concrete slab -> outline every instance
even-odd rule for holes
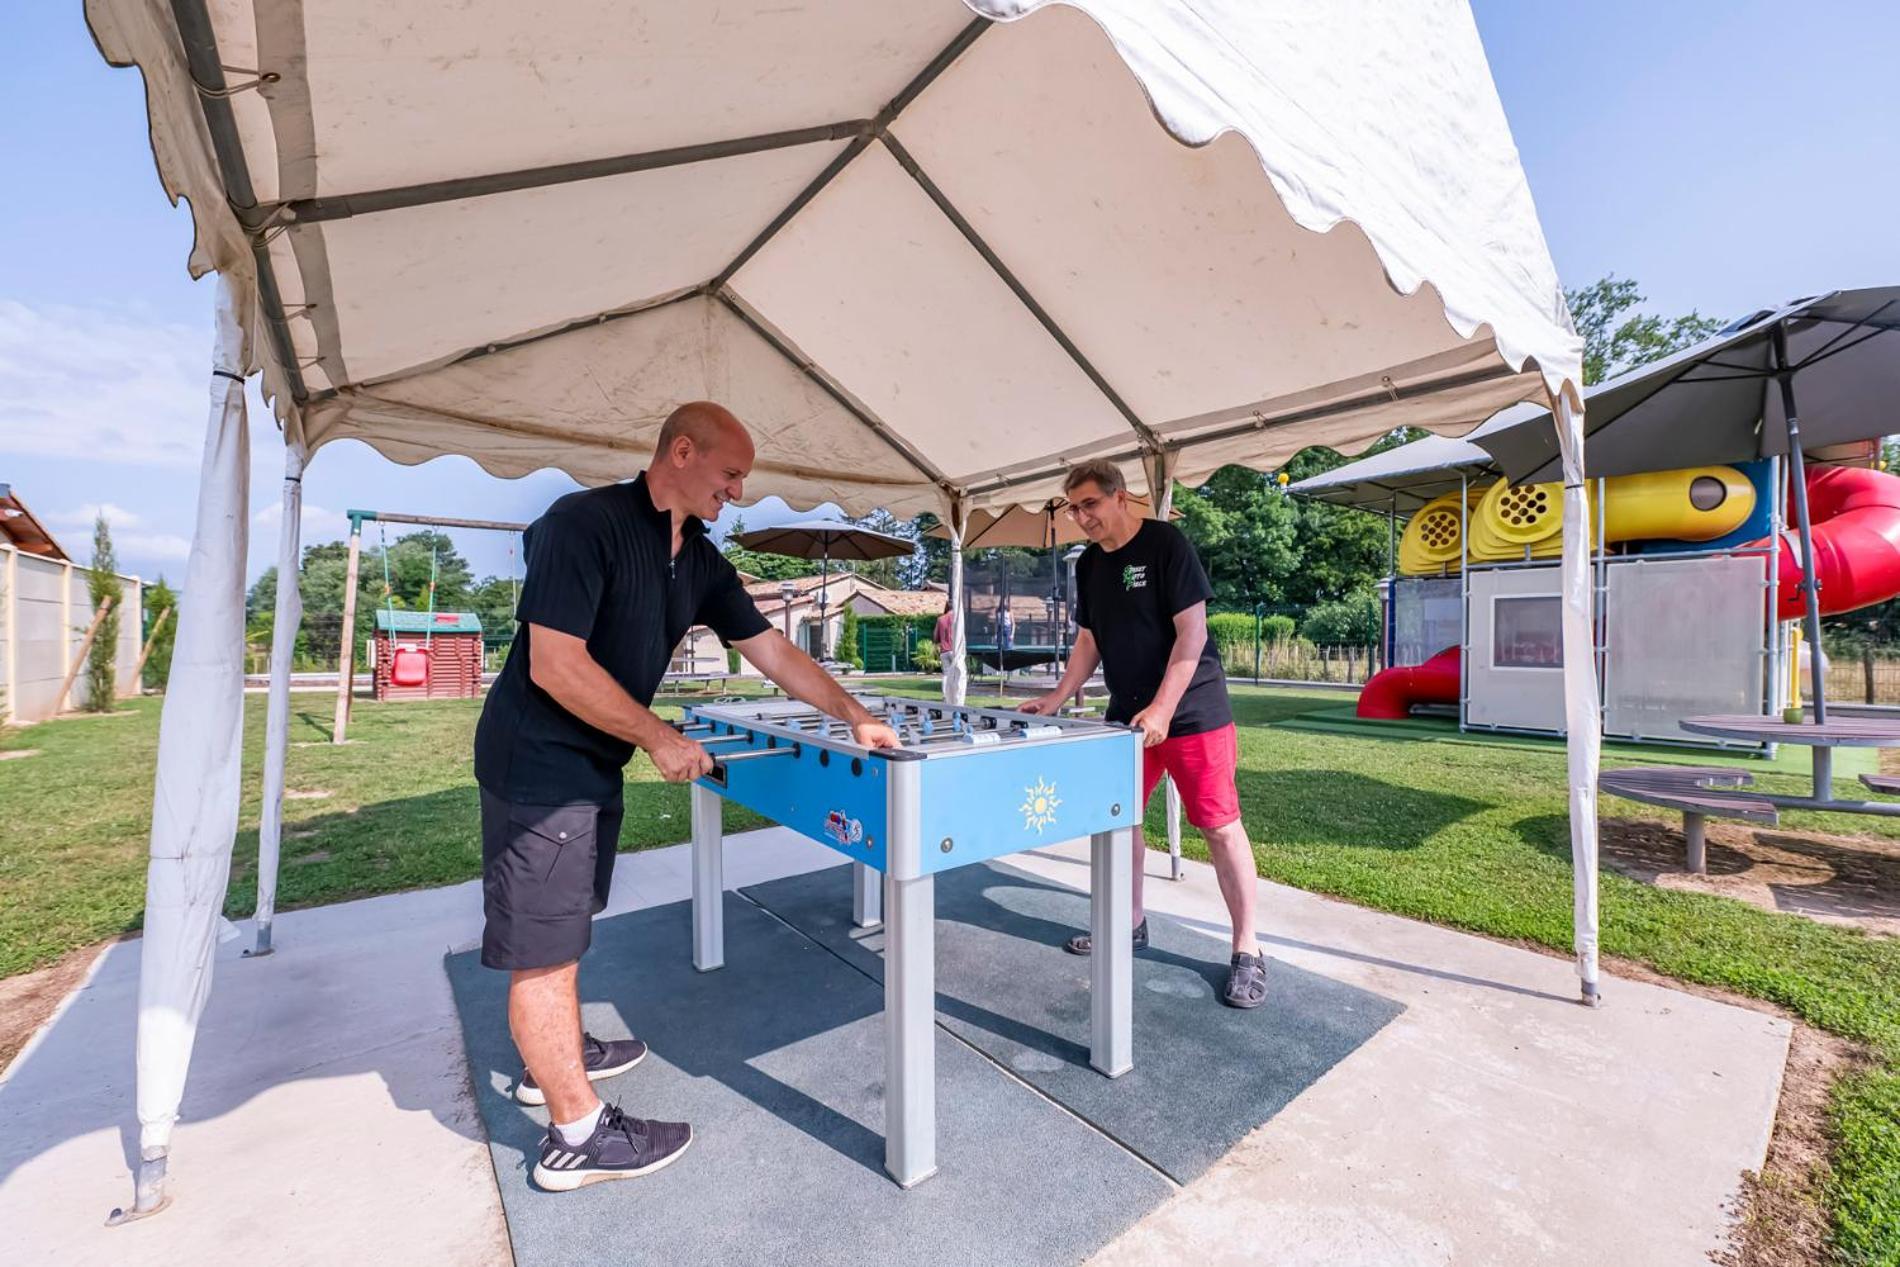
[[[1742,1171],[1761,1165],[1771,1133],[1791,1028],[1786,1021],[1665,988],[1606,978],[1602,1009],[1580,1007],[1574,970],[1568,961],[1261,882],[1257,922],[1272,957],[1392,999],[1405,1011],[1208,1172],[1092,1260],[1101,1267],[1193,1260],[1197,1267],[1257,1264],[1266,1245],[1277,1267],[1519,1267],[1531,1263],[1701,1263],[1725,1242]],[[1225,939],[1226,917],[1211,868],[1190,862],[1182,883],[1166,881],[1166,858],[1150,853],[1145,896],[1150,910],[1174,915]],[[1075,885],[1087,880],[1087,846],[1074,844],[1011,859],[1032,874]]]
[[[508,1238],[483,1131],[473,1105],[460,1029],[441,959],[445,953],[479,943],[481,925],[478,882],[278,914],[275,955],[242,960],[250,935],[221,944],[171,1158],[171,1207],[156,1217],[114,1230],[102,1226],[111,1207],[129,1204],[136,1147],[133,1066],[140,942],[112,946],[68,1005],[10,1066],[0,1084],[0,1221],[8,1262],[82,1264],[421,1262],[452,1265],[506,1262]],[[688,853],[683,847],[620,856],[608,916],[688,897]],[[747,885],[835,863],[835,854],[791,834],[775,831],[733,837],[727,852],[730,883]]]
[[[1609,980],[1603,1010],[1580,1009],[1567,961],[1261,884],[1261,925],[1276,959],[1400,1002],[1406,1011],[1205,1174],[1102,1252],[1104,1264],[1192,1257],[1200,1267],[1236,1262],[1357,1264],[1591,1262],[1696,1263],[1724,1240],[1724,1204],[1766,1151],[1789,1032],[1785,1022],[1663,988]],[[479,940],[479,886],[472,884],[279,915],[277,956],[240,962],[240,942],[224,945],[173,1156],[173,1206],[156,1219],[108,1231],[102,1217],[129,1198],[137,942],[113,948],[64,1011],[0,1080],[0,1216],[9,1262],[84,1264],[419,1262],[458,1264],[507,1261],[501,1207],[473,1107],[442,956]],[[778,828],[730,840],[725,879],[735,888],[835,864],[835,854]],[[686,849],[622,856],[611,914],[688,897]],[[1210,870],[1190,862],[1185,883],[1167,884],[1165,857],[1149,855],[1150,904],[1224,937],[1224,916]],[[1078,888],[1086,882],[1085,849],[1070,846],[1012,860],[1034,873]]]

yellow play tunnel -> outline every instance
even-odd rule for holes
[[[1460,524],[1458,492],[1443,495],[1420,509],[1408,523],[1399,548],[1399,570],[1406,575],[1430,574],[1457,566],[1462,553],[1476,563],[1552,557],[1560,553],[1562,532],[1562,485],[1557,483],[1522,485],[1499,481],[1467,492],[1469,540]],[[1661,539],[1695,541],[1715,540],[1739,528],[1754,511],[1756,493],[1753,484],[1735,467],[1715,466],[1615,477],[1605,481],[1603,507],[1605,541],[1611,543]],[[1595,480],[1588,487],[1593,516],[1597,512]]]

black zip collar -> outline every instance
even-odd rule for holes
[[[629,486],[635,510],[657,525],[671,539],[671,513],[657,507],[653,500],[643,471]],[[682,546],[693,539],[707,534],[709,528],[699,517],[688,515],[681,526]]]

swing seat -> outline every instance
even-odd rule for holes
[[[400,645],[395,648],[391,664],[391,685],[399,687],[415,687],[427,685],[430,675],[430,655],[427,649],[412,645]]]

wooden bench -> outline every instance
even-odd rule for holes
[[[1863,774],[1858,777],[1862,783],[1874,792],[1884,794],[1900,794],[1900,776],[1876,774]]]
[[[1752,785],[1753,775],[1728,767],[1636,767],[1600,773],[1599,791],[1636,801],[1682,812],[1688,871],[1697,874],[1706,874],[1706,817],[1711,816],[1737,819],[1768,826],[1778,825],[1778,810],[1772,803],[1739,790]]]

